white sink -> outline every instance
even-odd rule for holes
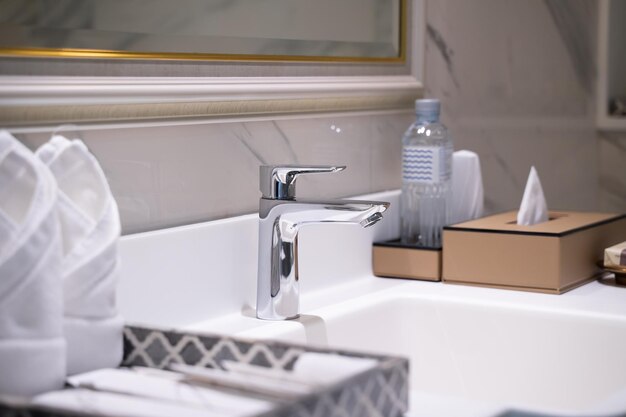
[[[240,316],[206,322],[190,327],[199,330],[225,331],[236,329],[239,336],[276,339],[356,350],[378,352],[408,357],[410,361],[411,416],[459,415],[494,416],[505,410],[514,409],[566,415],[603,415],[626,411],[626,316],[592,310],[579,300],[589,300],[589,295],[607,290],[602,284],[594,283],[563,296],[521,293],[508,291],[460,287],[434,283],[385,280],[372,277],[381,288],[350,300],[311,310],[298,321],[270,323]],[[356,283],[339,291],[353,294],[358,287]]]
[[[356,309],[326,322],[327,344],[346,348],[373,350],[410,357],[412,390],[462,397],[480,401],[490,401],[537,409],[586,410],[601,402],[609,395],[626,388],[626,321],[559,313],[546,313],[513,308],[486,306],[480,304],[439,300],[428,300],[414,296],[402,296]]]
[[[269,338],[405,356],[411,363],[411,414],[417,416],[494,416],[511,408],[563,415],[626,415],[626,289],[591,283],[562,295],[552,295],[380,278],[371,275],[371,243],[375,240],[386,240],[398,235],[398,191],[357,198],[393,202],[384,219],[373,228],[323,225],[302,230],[299,242],[302,317],[299,321],[265,322],[254,318],[256,278],[258,217],[252,215],[125,237],[122,242],[123,273],[118,293],[120,307],[128,322],[258,338]]]

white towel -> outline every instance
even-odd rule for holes
[[[120,234],[120,224],[118,210],[101,167],[81,140],[70,141],[61,136],[56,136],[37,150],[36,155],[49,167],[59,186],[58,211],[63,245],[62,271],[64,306],[64,327],[67,344],[67,371],[69,375],[97,369],[118,366],[122,360],[123,348],[123,320],[116,310],[115,293],[119,270],[118,242]]]
[[[64,383],[66,353],[62,322],[62,286],[60,276],[61,250],[56,213],[57,185],[49,170],[24,146],[6,131],[0,131],[0,394],[20,396],[29,396],[62,387]]]

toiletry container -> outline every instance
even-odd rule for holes
[[[405,133],[403,139],[403,160],[402,178],[403,182],[401,200],[401,243],[433,248],[441,247],[441,237],[442,229],[446,224],[446,204],[450,197],[453,144],[445,126],[439,122],[440,102],[436,99],[420,99],[415,102],[416,120]]]

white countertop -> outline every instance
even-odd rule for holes
[[[302,318],[293,321],[269,322],[257,320],[255,314],[258,219],[257,214],[123,237],[121,244],[123,268],[118,294],[121,311],[127,322],[257,338],[271,338],[348,348],[376,349],[411,357],[412,367],[438,381],[438,367],[442,368],[439,391],[413,390],[411,397],[420,404],[414,415],[452,415],[455,403],[468,416],[466,405],[473,404],[474,415],[490,415],[511,402],[512,394],[504,389],[494,401],[478,389],[493,382],[488,379],[475,381],[467,354],[479,355],[472,359],[490,374],[490,360],[501,360],[500,368],[516,362],[515,355],[521,355],[520,363],[530,369],[535,366],[551,368],[562,350],[568,362],[580,362],[580,370],[607,379],[606,386],[615,390],[622,385],[621,374],[626,375],[626,361],[605,353],[617,348],[621,357],[626,347],[626,289],[594,282],[559,295],[374,277],[371,271],[371,247],[373,241],[387,240],[398,236],[398,190],[363,197],[369,199],[389,201],[393,204],[381,223],[369,229],[342,225],[321,225],[302,229],[299,240],[299,262]],[[578,392],[585,409],[612,411],[601,398],[603,393],[572,382],[572,392]],[[529,404],[550,405],[550,398],[528,390]],[[413,351],[426,339],[431,344],[424,347],[435,363],[431,364]],[[573,367],[564,362],[549,383],[557,385],[559,375],[569,375]],[[545,344],[548,339],[556,350],[547,345],[542,348],[554,356],[550,361],[543,361],[542,351],[528,351]],[[449,390],[467,397],[451,397],[446,394],[446,379],[458,383]],[[614,373],[603,361],[616,360],[624,369]],[[492,358],[481,353],[498,346],[511,352],[492,351]],[[625,390],[617,398],[618,407],[626,407]],[[510,373],[524,376],[523,369],[512,367]],[[371,329],[373,337],[390,340],[370,340],[365,337]],[[441,357],[439,344],[450,356]],[[616,346],[604,346],[603,337]],[[415,383],[424,385],[428,380],[415,379]],[[497,384],[490,389],[498,392]]]

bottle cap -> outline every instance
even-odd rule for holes
[[[438,118],[440,113],[440,100],[436,99],[419,99],[415,101],[415,111],[417,115]]]

